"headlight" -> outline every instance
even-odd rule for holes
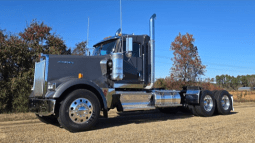
[[[56,83],[48,83],[48,90],[55,90],[56,88]]]

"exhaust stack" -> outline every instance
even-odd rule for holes
[[[150,44],[151,60],[151,69],[150,84],[144,88],[146,89],[150,89],[152,88],[155,81],[155,24],[156,14],[153,14],[150,19],[149,21],[150,27],[149,26],[150,40]]]

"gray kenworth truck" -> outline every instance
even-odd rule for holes
[[[182,91],[174,90],[154,89],[153,85],[155,81],[155,44],[154,23],[156,16],[154,13],[149,20],[150,26],[150,36],[146,35],[126,35],[119,33],[100,42],[94,45],[94,51],[92,56],[58,55],[52,55],[42,54],[39,62],[35,63],[34,83],[31,94],[29,97],[29,107],[30,111],[35,113],[40,120],[47,123],[58,123],[63,127],[71,132],[84,131],[89,129],[96,124],[100,115],[100,111],[103,111],[103,116],[107,118],[109,110],[115,108],[119,111],[146,110],[151,109],[157,109],[164,113],[176,113],[180,107],[190,110],[195,115],[207,117],[212,116],[215,112],[218,114],[229,114],[233,107],[233,97],[226,90],[215,91],[203,90],[199,87],[184,87]]]

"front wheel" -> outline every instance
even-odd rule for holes
[[[195,108],[196,111],[199,116],[208,117],[208,116],[212,116],[214,114],[215,108],[215,100],[213,95],[212,92],[211,92],[208,90],[204,90],[200,96],[202,97],[200,97],[200,101],[199,105],[196,105]]]
[[[99,117],[100,111],[100,103],[96,95],[90,91],[88,90],[83,89],[79,89],[70,93],[60,106],[59,113],[59,123],[66,129],[72,132],[84,131],[89,129],[97,123]]]

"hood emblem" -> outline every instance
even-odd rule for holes
[[[74,64],[74,62],[70,61],[59,61],[56,63],[65,64]]]

